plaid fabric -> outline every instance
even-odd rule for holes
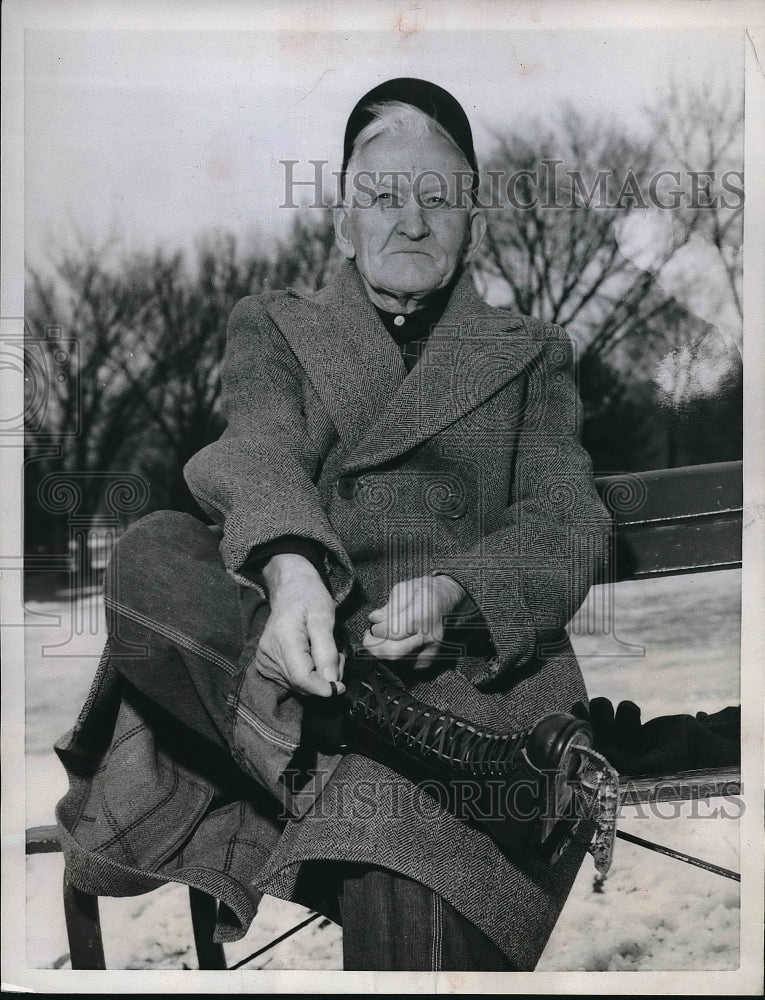
[[[346,265],[332,284],[313,297],[281,292],[241,301],[232,314],[224,376],[228,426],[223,436],[192,459],[185,472],[195,496],[224,528],[220,552],[230,585],[258,589],[241,571],[253,548],[291,534],[307,538],[326,549],[326,577],[348,629],[360,638],[370,609],[384,602],[393,582],[432,572],[447,572],[463,584],[483,613],[491,642],[461,650],[448,667],[413,686],[418,698],[496,728],[521,729],[545,714],[587,700],[582,679],[563,628],[601,573],[608,544],[608,517],[594,489],[589,458],[578,443],[580,406],[572,378],[572,347],[561,329],[485,306],[465,275],[459,282],[417,365],[410,373],[371,305],[352,265]],[[424,801],[413,785],[382,766],[352,754],[340,761],[317,802],[297,821],[284,821],[256,794],[220,804],[215,776],[174,747],[162,745],[140,705],[130,701],[106,656],[78,725],[56,746],[70,774],[70,791],[58,808],[70,878],[86,891],[117,895],[147,891],[168,880],[189,882],[223,899],[218,935],[224,941],[243,935],[263,892],[320,905],[300,875],[307,860],[344,860],[389,868],[430,887],[482,930],[520,970],[534,968],[582,861],[583,850],[573,845],[556,865],[503,853],[488,836]],[[194,635],[194,647],[212,648],[203,633]]]

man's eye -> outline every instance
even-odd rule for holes
[[[385,208],[392,207],[401,207],[402,203],[401,197],[395,192],[384,191],[378,193],[375,197],[375,203],[381,207]]]
[[[424,208],[437,208],[448,207],[449,205],[447,198],[437,194],[424,194],[420,200]]]

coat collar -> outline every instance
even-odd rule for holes
[[[539,342],[531,336],[527,320],[488,306],[476,293],[471,277],[465,272],[459,279],[439,323],[431,333],[420,361],[408,375],[398,348],[369,301],[355,265],[346,261],[331,284],[311,297],[292,294],[270,302],[268,310],[303,367],[347,447],[343,470],[350,473],[388,462],[437,433],[474,408],[519,374],[539,351]]]

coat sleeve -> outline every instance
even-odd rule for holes
[[[445,564],[437,570],[457,579],[482,612],[496,654],[488,661],[473,660],[466,671],[479,687],[493,685],[559,644],[564,627],[579,608],[592,584],[603,581],[608,556],[611,518],[596,492],[590,457],[580,443],[581,404],[574,381],[572,344],[559,326],[541,323],[542,341],[540,353],[526,371],[526,390],[522,421],[517,433],[517,448],[509,502],[502,514],[501,526],[481,536],[475,546],[451,566]]]
[[[228,571],[241,585],[260,587],[242,571],[253,550],[287,536],[296,536],[318,545],[326,552],[328,584],[338,604],[349,593],[353,580],[353,569],[346,552],[324,513],[316,483],[324,456],[308,430],[303,408],[305,386],[297,361],[258,297],[240,300],[230,317],[222,376],[223,399],[227,426],[221,438],[200,451],[185,466],[184,473],[191,492],[202,508],[224,528],[220,554]]]

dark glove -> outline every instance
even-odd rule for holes
[[[614,713],[613,704],[606,698],[595,698],[589,703],[595,748],[622,774],[665,774],[677,771],[737,765],[740,760],[740,707],[729,707],[711,715],[699,711],[695,717],[689,714],[659,717],[641,724],[641,709],[631,701],[622,701]]]

